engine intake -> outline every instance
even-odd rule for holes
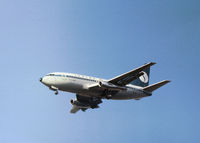
[[[72,99],[71,98],[70,102],[73,106],[74,103],[74,100]]]
[[[76,106],[80,108],[90,108],[91,107],[90,104],[82,102],[79,101],[75,99],[71,99],[70,102],[71,104]]]
[[[126,88],[120,86],[114,85],[114,84],[102,81],[99,82],[99,87],[108,89],[117,90],[126,90]]]

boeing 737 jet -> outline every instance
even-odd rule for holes
[[[75,113],[80,110],[84,111],[90,108],[94,109],[99,108],[98,104],[102,103],[102,99],[123,100],[133,99],[138,100],[142,98],[151,96],[153,91],[166,84],[171,81],[166,80],[150,85],[149,86],[149,81],[150,67],[156,63],[151,62],[140,67],[108,80],[99,78],[82,75],[69,73],[64,73],[56,72],[48,74],[42,78],[40,78],[40,82],[41,82],[52,90],[57,94],[59,90],[62,91],[71,92],[76,94],[76,99],[71,99],[71,103],[73,106],[70,112]]]

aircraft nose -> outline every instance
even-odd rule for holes
[[[39,81],[42,82],[43,77],[42,79],[41,77]]]

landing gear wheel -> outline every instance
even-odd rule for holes
[[[58,91],[55,91],[55,95],[58,95]]]

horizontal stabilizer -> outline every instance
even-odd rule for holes
[[[152,92],[157,89],[166,84],[171,81],[169,80],[166,80],[159,82],[148,86],[143,88],[143,90],[150,92]]]

